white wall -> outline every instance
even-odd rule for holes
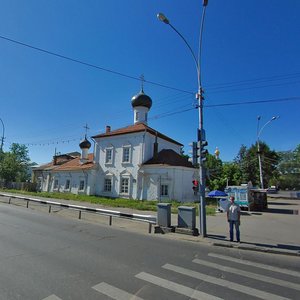
[[[44,180],[43,191],[58,192],[67,192],[75,194],[80,194],[80,193],[89,195],[93,194],[95,189],[94,178],[93,174],[96,173],[92,170],[88,171],[84,171],[60,172],[52,172],[50,180],[48,178],[48,187],[47,184],[47,180]],[[85,182],[83,190],[79,190],[80,180]],[[65,188],[67,180],[70,180],[70,188],[68,189]],[[55,180],[58,180],[58,185],[55,190],[54,187]]]
[[[195,170],[191,168],[181,167],[161,167],[157,165],[151,165],[147,166],[143,166],[143,172],[140,179],[144,182],[143,192],[141,194],[141,199],[156,200],[160,201],[169,200],[173,200],[181,202],[194,202],[196,199],[194,192],[192,188],[192,181],[194,177]],[[161,184],[168,185],[169,197],[162,197],[160,194],[160,188]]]
[[[157,174],[143,179],[144,174],[139,172],[141,165],[153,157],[153,150],[156,137],[148,132],[138,132],[114,136],[103,137],[99,139],[96,138],[95,157],[100,166],[96,176],[95,189],[95,193],[99,195],[115,197],[126,197],[136,199],[158,200],[160,193],[160,186],[157,185],[162,173],[171,172],[164,167],[157,168],[151,171]],[[178,153],[181,151],[181,146],[158,137],[158,152],[164,149],[171,149]],[[120,195],[120,179],[125,173],[130,179],[130,186],[129,195]],[[179,184],[172,184],[172,199],[188,199],[190,195],[185,195],[181,190],[177,191],[175,186]],[[129,163],[122,163],[123,146],[130,146],[131,158]],[[106,175],[112,177],[112,192],[108,193],[104,192],[104,181]],[[187,180],[181,171],[176,171],[172,176],[172,180],[179,181]],[[106,148],[111,148],[113,152],[112,163],[106,163]],[[190,168],[183,168],[188,170],[187,173],[191,173]],[[192,177],[188,174],[187,178]],[[143,186],[147,186],[146,190]]]

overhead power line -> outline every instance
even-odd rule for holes
[[[219,107],[226,106],[248,105],[253,104],[258,104],[274,102],[296,101],[300,101],[300,97],[288,97],[286,98],[273,99],[265,100],[260,100],[241,102],[237,102],[218,104],[204,105],[205,108]],[[157,119],[170,116],[173,115],[189,111],[193,110],[197,107],[193,107],[191,108],[174,111],[171,111],[159,114],[148,119]]]
[[[285,101],[300,100],[300,97],[289,97],[287,98],[274,99],[266,100],[262,100],[252,101],[242,102],[228,103],[222,104],[208,105],[204,106],[208,108],[214,107],[227,106],[241,105],[248,104],[248,105],[253,104],[259,104],[269,102],[280,102]],[[70,139],[61,139],[57,138],[59,139],[34,142],[24,143],[27,146],[46,146],[56,144],[62,144],[80,140],[80,138]],[[193,110],[196,108],[194,107],[190,108],[173,111],[170,111],[159,114],[149,118],[149,120],[154,120],[182,113]],[[125,127],[130,125],[128,124],[127,124],[123,126]],[[8,142],[11,144],[14,142]],[[100,132],[96,132],[95,134],[99,133]]]
[[[76,63],[107,72],[123,77],[134,80],[140,81],[140,77],[137,77],[116,71],[93,64],[85,62],[81,60],[73,58],[60,54],[47,50],[27,44],[19,41],[8,38],[4,36],[0,36],[1,39],[20,45],[40,52],[57,57],[63,59]],[[146,83],[169,89],[178,91],[189,94],[194,94],[193,92],[173,87],[152,81],[144,80]]]
[[[237,102],[218,104],[206,105],[204,106],[210,108],[212,107],[229,106],[243,105],[256,104],[266,103],[275,102],[295,101],[299,101],[300,99],[300,97],[298,96],[294,97],[291,97],[274,99],[264,100],[260,100],[241,102]]]
[[[300,83],[299,79],[298,81],[289,82],[272,84],[264,85],[247,86],[238,88],[231,89],[227,89],[231,87],[228,87],[216,88],[212,90],[208,89],[210,94],[218,93],[231,92],[246,90],[259,89],[261,88],[274,87],[287,85],[296,84]]]
[[[300,73],[293,73],[289,74],[281,75],[277,75],[266,77],[264,77],[253,79],[244,80],[232,82],[223,83],[207,85],[206,88],[207,89],[211,90],[223,88],[227,88],[252,84],[262,83],[267,82],[274,81],[291,79],[300,77]]]
[[[282,80],[286,80],[300,77],[300,73],[292,73],[294,74],[279,75],[239,81],[209,85],[205,86],[205,90],[209,91],[211,93],[230,92],[248,89],[263,88],[273,86],[278,86],[282,85],[299,83],[299,81],[279,83],[275,84],[265,85],[261,85],[249,87],[249,85],[258,84],[266,82]],[[136,77],[131,75],[120,72],[107,68],[106,68],[90,63],[64,55],[57,53],[41,48],[22,42],[0,35],[0,38],[9,42],[25,47],[66,60],[93,68],[119,76],[138,81],[140,81],[140,77]],[[174,87],[156,82],[147,80],[144,81],[149,84],[177,91],[191,95],[194,95],[194,92]],[[228,88],[239,87],[241,88],[231,89],[228,90]]]

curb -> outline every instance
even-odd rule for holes
[[[230,243],[223,243],[213,242],[211,243],[213,246],[231,248],[233,249],[244,250],[261,252],[268,253],[285,255],[294,256],[299,256],[300,258],[300,251],[286,250],[285,249],[271,248],[255,246],[249,246],[241,244],[234,245]]]

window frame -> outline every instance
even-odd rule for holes
[[[58,179],[54,179],[53,188],[53,190],[58,190],[59,186],[59,180]]]
[[[131,145],[125,145],[123,146],[122,147],[122,162],[123,164],[127,164],[131,163],[131,155],[132,149]],[[124,159],[126,158],[127,160]]]
[[[79,183],[79,191],[84,191],[85,189],[85,180],[80,180]],[[80,185],[83,183],[83,186]]]
[[[103,188],[104,192],[111,193],[112,191],[112,178],[107,176],[107,177],[104,178],[104,186]],[[111,189],[107,189],[107,188],[109,185],[107,184],[108,180],[110,183],[110,188]]]
[[[105,150],[105,164],[112,164],[113,162],[113,148],[111,147],[107,147]],[[108,160],[108,153],[110,153],[110,157]]]
[[[127,195],[129,195],[130,187],[130,178],[127,176],[122,176],[120,180],[120,194]],[[124,182],[126,181],[126,183],[124,186]]]
[[[64,190],[70,190],[71,184],[71,180],[70,179],[66,179],[65,184]]]
[[[160,187],[160,196],[163,197],[169,197],[169,185],[167,184],[161,184]]]

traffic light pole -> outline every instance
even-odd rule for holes
[[[206,230],[206,219],[205,196],[205,170],[204,161],[202,155],[203,148],[204,146],[203,142],[205,141],[205,132],[203,126],[203,93],[201,79],[201,59],[202,43],[202,39],[206,7],[208,4],[208,0],[203,0],[202,3],[203,8],[200,29],[199,43],[198,60],[193,50],[187,41],[181,33],[173,26],[165,15],[161,13],[157,13],[157,18],[162,22],[170,26],[180,37],[184,42],[188,48],[191,53],[196,66],[197,76],[198,90],[196,96],[198,100],[199,121],[198,132],[198,141],[200,150],[199,161],[199,173],[200,189],[199,195],[200,197],[199,202],[200,232],[203,237],[207,237]]]
[[[206,211],[205,190],[206,176],[205,171],[204,160],[202,156],[202,155],[204,151],[204,142],[206,139],[205,135],[205,131],[203,127],[203,100],[204,100],[202,87],[200,86],[197,96],[198,98],[199,123],[198,136],[198,141],[200,145],[199,166],[199,176],[200,184],[199,197],[200,195],[199,204],[199,214],[200,230],[200,234],[204,237],[208,236],[207,235],[206,224]]]

